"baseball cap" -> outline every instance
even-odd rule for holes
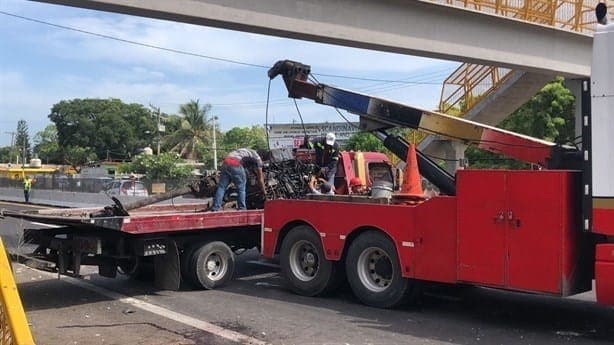
[[[330,145],[334,145],[335,141],[336,138],[334,133],[330,132],[326,134],[326,144]]]
[[[362,184],[361,179],[357,177],[354,177],[350,179],[349,183],[350,187],[357,186],[361,186]]]

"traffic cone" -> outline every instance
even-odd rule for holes
[[[416,149],[415,144],[409,144],[408,151],[404,171],[403,182],[400,189],[400,192],[394,195],[395,201],[401,203],[408,203],[413,204],[421,202],[425,200],[424,192],[422,186],[417,160]]]

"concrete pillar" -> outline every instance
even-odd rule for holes
[[[444,139],[437,139],[432,141],[432,142],[423,152],[436,162],[444,159],[444,167],[450,174],[454,175],[457,169],[461,168],[461,164],[464,160],[464,153],[467,147],[467,145],[461,143],[461,142]]]

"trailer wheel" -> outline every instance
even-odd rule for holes
[[[313,296],[325,294],[335,289],[340,281],[338,270],[339,263],[325,259],[324,252],[319,237],[315,231],[308,226],[302,225],[296,227],[290,231],[284,239],[282,243],[280,255],[280,264],[282,273],[288,283],[291,290],[299,295],[308,296]]]
[[[190,267],[192,272],[192,280],[195,285],[200,286],[206,289],[213,289],[221,286],[231,280],[234,272],[235,260],[234,254],[228,246],[224,242],[216,241],[207,243],[202,246],[193,253]]]
[[[391,308],[400,304],[415,286],[411,280],[402,277],[398,256],[393,242],[383,234],[375,231],[369,231],[361,235],[352,242],[348,250],[346,262],[347,279],[354,294],[361,302],[367,305],[380,308]]]

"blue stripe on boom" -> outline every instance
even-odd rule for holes
[[[366,115],[371,97],[347,91],[343,90],[330,88],[325,86],[323,89],[322,103],[328,105],[346,110],[348,111]]]

